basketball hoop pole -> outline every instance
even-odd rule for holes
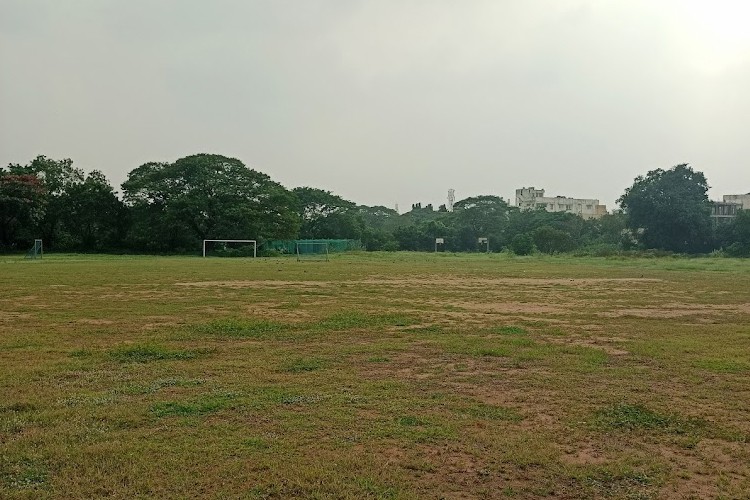
[[[443,245],[443,249],[445,243],[444,238],[436,238],[435,241],[435,253],[439,252],[438,251],[438,245]]]
[[[478,239],[478,243],[481,244],[485,244],[486,246],[486,253],[490,253],[489,238],[487,237],[479,237]]]

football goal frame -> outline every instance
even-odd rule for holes
[[[253,258],[257,257],[257,240],[249,240],[227,239],[204,239],[202,247],[202,255],[204,258],[207,257],[206,252],[206,244],[210,242],[219,243],[251,243],[253,247]]]
[[[25,257],[27,259],[31,259],[33,260],[38,258],[41,259],[43,258],[43,239],[34,239],[34,246],[27,253]]]
[[[329,259],[329,243],[324,241],[295,241],[295,253],[298,262],[305,260],[322,260],[328,263]],[[303,247],[315,249],[317,247],[323,250],[319,252],[313,251],[301,251]]]

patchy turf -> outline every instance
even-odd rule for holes
[[[750,487],[750,262],[730,259],[628,259],[391,253],[333,256],[329,263],[274,259],[48,256],[42,261],[0,260],[0,498],[104,497],[383,498],[602,498],[744,498]]]

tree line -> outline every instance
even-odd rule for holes
[[[55,160],[40,155],[26,165],[12,164],[0,169],[0,250],[19,251],[29,248],[35,238],[42,238],[47,250],[94,252],[197,253],[203,239],[256,239],[260,242],[283,239],[359,239],[366,251],[395,250],[432,251],[437,237],[445,239],[444,251],[485,251],[488,247],[478,238],[488,238],[489,252],[511,251],[517,254],[578,252],[598,255],[651,249],[683,253],[703,253],[719,249],[731,255],[750,256],[750,211],[742,211],[730,224],[712,225],[706,176],[686,165],[654,170],[637,178],[618,200],[622,210],[588,221],[571,213],[551,213],[544,210],[521,211],[495,195],[469,197],[455,203],[453,210],[415,203],[405,215],[387,207],[359,205],[323,189],[310,187],[286,188],[263,173],[247,167],[238,159],[212,154],[197,154],[169,162],[149,162],[130,171],[119,195],[100,171],[85,173],[69,159]]]

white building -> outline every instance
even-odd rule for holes
[[[522,210],[544,209],[549,212],[566,212],[579,215],[584,218],[599,218],[607,213],[606,206],[599,203],[599,199],[583,199],[571,198],[563,196],[549,197],[544,196],[546,190],[532,187],[516,189],[516,205]]]
[[[746,210],[750,210],[750,193],[746,194],[738,195],[723,195],[723,201],[726,203],[733,203],[737,204],[742,205],[742,209]]]
[[[750,210],[750,193],[742,195],[723,195],[723,201],[716,201],[712,202],[712,208],[711,217],[714,223],[719,224],[729,222],[736,217],[739,210]]]

